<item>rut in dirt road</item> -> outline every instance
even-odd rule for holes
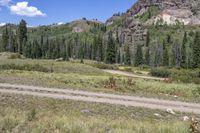
[[[57,99],[70,100],[88,102],[98,103],[109,104],[118,105],[129,106],[146,108],[153,109],[165,110],[169,108],[174,109],[172,110],[180,112],[191,113],[200,114],[200,104],[190,103],[181,102],[177,101],[162,100],[158,99],[148,98],[137,97],[122,95],[109,94],[103,93],[99,93],[83,91],[64,89],[49,88],[30,86],[20,85],[4,84],[0,84],[0,93],[8,93],[26,95],[41,97],[44,97]]]

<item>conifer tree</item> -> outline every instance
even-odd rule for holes
[[[196,68],[200,65],[200,32],[196,32],[194,41],[193,50],[193,67]]]
[[[135,57],[135,66],[137,67],[143,64],[143,56],[142,47],[141,46],[137,46],[137,51]]]
[[[163,65],[165,66],[169,66],[169,55],[168,50],[165,43],[163,41],[163,51],[164,49],[163,58]]]
[[[116,52],[115,45],[112,33],[110,30],[109,34],[107,48],[106,53],[106,57],[105,62],[109,64],[114,64],[116,61]]]
[[[185,31],[184,35],[181,49],[181,66],[182,68],[186,68],[186,59],[187,61],[186,52],[186,48],[187,38],[187,34]]]
[[[24,48],[23,44],[26,44],[27,40],[27,25],[25,20],[21,20],[21,21],[18,28],[18,33],[17,31],[18,35],[18,40],[19,42],[18,47],[19,45],[18,50],[18,51],[21,55],[23,52],[23,48]]]
[[[149,66],[150,64],[150,52],[149,48],[146,49],[145,58],[145,64]]]
[[[2,46],[1,50],[4,51],[6,51],[7,50],[9,38],[7,26],[6,28],[3,32],[2,37]]]
[[[131,65],[131,59],[130,50],[130,46],[128,45],[126,45],[125,50],[125,65]]]

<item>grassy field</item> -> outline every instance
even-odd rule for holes
[[[189,133],[190,122],[183,122],[183,116],[192,116],[192,114],[187,114],[177,113],[174,115],[169,114],[164,111],[152,110],[139,108],[119,106],[98,104],[93,103],[75,102],[68,100],[54,100],[46,98],[40,98],[7,94],[0,94],[0,132],[4,133],[8,133],[12,132],[17,133],[68,133],[107,133],[105,132],[114,133]],[[93,61],[85,61],[85,65],[76,61],[64,62],[57,62],[53,60],[14,59],[0,58],[0,82],[5,83],[22,84],[38,86],[75,89],[90,91],[114,93],[140,96],[187,101],[191,101],[200,102],[200,89],[198,84],[167,81],[161,81],[147,80],[136,78],[132,78],[116,75],[111,75],[104,72],[95,66]],[[146,75],[149,71],[148,69],[142,70],[139,68],[132,68],[134,72],[138,71],[138,74]],[[121,67],[120,70],[128,71],[128,68]],[[155,113],[162,115],[160,116],[154,116]],[[110,86],[114,83],[114,87]]]
[[[92,103],[88,103],[78,102],[59,100],[55,100],[44,98],[39,98],[24,96],[4,94],[0,94],[0,132],[5,133],[13,132],[16,133],[65,133],[107,133],[171,133],[189,133],[189,128],[190,122],[183,122],[183,116],[187,114],[179,114],[173,115],[163,112],[156,110],[150,110],[139,108],[128,107],[109,105],[104,105]],[[157,113],[161,115],[160,117],[155,116],[154,113]]]
[[[156,97],[165,99],[169,99],[187,101],[200,102],[200,85],[192,83],[188,83],[161,81],[148,80],[142,79],[132,78],[116,75],[113,76],[104,72],[101,70],[90,65],[73,62],[56,62],[53,60],[41,60],[19,59],[0,59],[0,82],[5,83],[12,83],[41,86],[48,87],[64,88],[77,89],[101,92],[105,92],[123,94],[140,96],[151,97]],[[114,83],[115,84],[114,88],[109,85]]]

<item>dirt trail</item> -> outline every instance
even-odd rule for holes
[[[163,100],[150,98],[137,97],[121,95],[110,94],[102,93],[98,93],[83,91],[72,90],[66,89],[46,88],[41,87],[29,86],[22,85],[4,84],[0,84],[0,93],[8,93],[26,95],[41,97],[45,97],[57,99],[75,100],[76,101],[90,102],[108,104],[120,105],[127,106],[140,107],[152,109],[157,109],[167,111],[165,110],[169,108],[179,112],[191,113],[200,114],[200,104],[190,103],[188,103],[176,101]]]
[[[161,80],[159,81],[169,80],[166,78],[162,78],[147,76],[138,75],[128,72],[121,71],[115,70],[103,70],[103,71],[108,73],[121,75],[135,78],[149,79],[154,80]]]

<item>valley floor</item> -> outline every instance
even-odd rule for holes
[[[147,75],[127,73],[130,75],[123,75],[128,72],[110,71],[112,74],[106,72],[100,69],[94,67],[89,63],[81,64],[76,61],[66,62],[56,62],[52,60],[9,59],[0,59],[0,132],[6,133],[11,132],[19,133],[23,132],[28,133],[53,132],[86,133],[91,132],[102,133],[106,132],[121,133],[152,133],[150,132],[159,133],[189,133],[190,121],[182,121],[185,116],[190,117],[194,115],[192,112],[196,113],[197,121],[200,108],[199,105],[200,97],[198,93],[199,85],[194,83],[170,82],[165,80],[147,79],[145,78],[154,78]],[[174,109],[175,114],[167,113],[166,108]],[[146,77],[141,79],[141,76]]]
[[[46,98],[41,98],[22,95],[0,93],[0,132],[5,133],[42,133],[52,133],[89,133],[93,132],[98,133],[189,133],[190,121],[184,122],[183,117],[187,114],[181,113],[177,113],[174,115],[167,113],[164,111],[144,109],[143,108],[127,107],[116,105],[112,105],[80,102],[68,100],[57,100]]]
[[[69,100],[79,101],[86,102],[91,102],[108,104],[119,105],[136,107],[140,107],[152,109],[157,109],[165,111],[168,109],[172,109],[172,110],[181,112],[188,113],[200,114],[200,104],[188,103],[175,101],[163,100],[148,98],[136,97],[124,95],[117,95],[105,93],[98,93],[83,91],[72,90],[66,89],[46,88],[40,87],[20,85],[8,84],[0,84],[0,93],[7,93],[16,94],[27,95],[31,96],[44,97],[56,99]]]

